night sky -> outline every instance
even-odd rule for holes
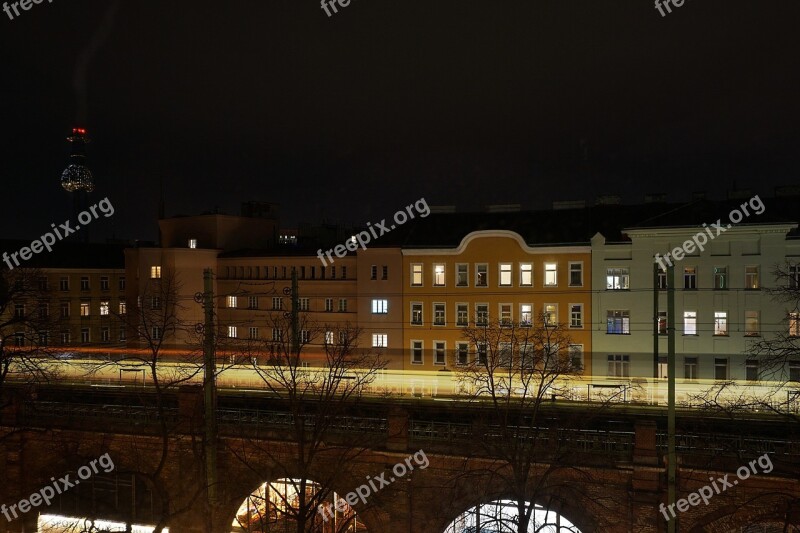
[[[168,215],[218,209],[237,214],[241,200],[280,202],[285,227],[322,218],[360,223],[383,218],[422,196],[432,205],[454,205],[474,210],[486,204],[518,203],[527,208],[545,208],[554,200],[593,199],[600,194],[615,194],[632,203],[648,192],[668,192],[670,200],[687,200],[693,190],[721,198],[734,185],[768,195],[778,185],[800,184],[800,88],[799,3],[792,0],[689,0],[663,18],[650,0],[535,1],[355,0],[329,19],[317,0],[121,1],[114,12],[110,0],[46,0],[11,20],[0,11],[0,53],[2,57],[2,238],[30,238],[69,217],[72,204],[58,182],[70,148],[65,138],[73,125],[87,126],[93,138],[88,159],[95,176],[94,202],[107,196],[116,208],[115,216],[92,223],[92,237],[155,239],[159,180],[163,180]],[[75,124],[84,104],[88,120]]]

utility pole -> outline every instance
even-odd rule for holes
[[[298,286],[297,273],[295,268],[292,268],[292,275],[291,298],[291,324],[292,346],[292,357],[299,357],[300,349],[299,315],[299,303]]]
[[[658,284],[659,274],[659,268],[658,264],[654,262],[653,267],[653,351],[653,366],[654,390],[655,392],[657,381],[656,381],[659,377],[658,369],[659,367],[659,320],[658,316],[659,308],[659,288]]]
[[[209,533],[213,530],[213,511],[217,498],[217,447],[216,388],[215,340],[213,281],[213,271],[207,267],[204,271],[204,288],[203,297],[204,317],[204,408],[206,475],[208,508],[207,525]]]
[[[674,266],[670,265],[667,270],[667,283],[668,309],[667,313],[668,327],[668,446],[668,506],[676,503],[676,472],[677,468],[675,444],[675,381],[676,377],[675,350],[675,299]],[[668,533],[678,533],[678,516],[668,521]]]

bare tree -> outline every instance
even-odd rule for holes
[[[292,451],[288,456],[260,439],[248,439],[246,444],[231,451],[250,469],[261,477],[263,461],[282,472],[280,479],[270,479],[263,494],[255,494],[248,500],[251,510],[237,517],[238,527],[247,532],[274,531],[277,523],[299,533],[341,533],[359,530],[354,513],[349,508],[329,521],[322,518],[320,507],[329,508],[335,479],[362,453],[368,449],[375,436],[369,433],[360,433],[353,418],[363,391],[386,364],[381,356],[359,346],[362,330],[350,324],[319,325],[310,320],[306,314],[300,312],[293,328],[291,315],[271,314],[268,322],[274,333],[274,338],[261,344],[260,349],[266,356],[265,365],[258,364],[258,354],[247,354],[254,370],[287,414],[280,439],[289,442]]]

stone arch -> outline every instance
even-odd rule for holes
[[[488,526],[490,531],[500,533],[516,533],[515,529],[506,525],[511,523],[517,513],[516,506],[512,500],[496,499],[482,502],[463,511],[445,527],[443,533],[454,533],[462,531],[478,531],[477,526],[480,522],[482,531],[484,526]],[[536,503],[529,528],[529,532],[550,533],[584,533],[579,527],[561,513],[551,508],[546,509]]]

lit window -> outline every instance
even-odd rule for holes
[[[100,304],[100,315],[109,315],[109,301],[101,301]]]
[[[464,303],[459,303],[456,307],[456,325],[461,327],[468,326],[468,304]]]
[[[800,312],[789,312],[789,335],[793,337],[800,337]]]
[[[300,342],[304,344],[306,344],[310,342],[310,331],[308,330],[301,330],[300,335]]]
[[[388,299],[372,299],[372,314],[384,314],[388,313]]]
[[[520,263],[520,280],[519,282],[520,286],[532,286],[533,282],[532,273],[532,263]]]
[[[607,334],[630,334],[630,315],[629,310],[607,310]]]
[[[423,325],[423,304],[419,302],[413,302],[411,305],[411,325]]]
[[[445,286],[445,264],[434,264],[434,286]]]
[[[87,302],[82,302],[80,305],[80,316],[82,317],[86,317],[90,316],[90,304]]]
[[[433,303],[434,313],[434,317],[433,326],[442,326],[446,325],[445,312],[445,303]]]
[[[227,336],[231,338],[237,338],[237,327],[235,326],[228,326],[228,331]]]
[[[570,328],[575,328],[579,329],[583,327],[582,317],[583,311],[583,304],[570,304]]]
[[[499,266],[499,286],[512,286],[512,263],[501,263]]]
[[[714,312],[715,319],[714,326],[714,335],[723,336],[728,335],[727,320],[727,312]]]
[[[197,247],[197,239],[192,238],[188,240],[188,247],[192,249],[198,248]]]
[[[520,326],[530,326],[532,323],[532,304],[520,304]]]
[[[488,264],[476,264],[476,280],[475,287],[488,287]]]
[[[714,290],[724,290],[728,289],[728,270],[726,266],[721,266],[717,267],[714,267]]]
[[[302,311],[308,311],[309,309],[309,298],[299,298],[298,300],[299,306],[299,310]]]
[[[153,279],[160,279],[161,277],[161,266],[151,266],[150,273],[150,278]]]
[[[423,286],[423,264],[412,264],[411,267],[412,272],[411,273],[411,286]]]
[[[544,286],[557,286],[557,263],[545,263]]]
[[[446,347],[446,343],[442,341],[434,341],[434,365],[445,365]]]
[[[760,332],[759,317],[759,311],[745,311],[745,336],[759,336]]]
[[[499,304],[500,318],[500,322],[501,326],[512,326],[512,304]]]
[[[684,267],[684,289],[691,290],[697,289],[697,271],[696,267]]]
[[[583,286],[583,262],[569,262],[570,275],[570,279],[569,286]]]
[[[468,286],[468,264],[462,263],[456,265],[456,287],[464,287]]]
[[[126,301],[124,300],[120,300],[119,303],[119,314],[124,316],[127,312],[127,308]]]
[[[544,309],[544,320],[546,326],[556,326],[558,323],[558,319],[557,304],[545,304]]]
[[[388,334],[372,334],[372,346],[376,348],[382,347],[386,347],[388,344]]]
[[[229,308],[236,308],[237,306],[238,301],[237,296],[227,296],[226,302],[226,306]]]
[[[607,268],[607,290],[627,290],[630,288],[629,283],[629,267],[621,267],[619,268]]]
[[[667,311],[659,311],[657,319],[658,325],[658,333],[661,335],[666,335],[668,332]]]
[[[756,290],[760,288],[759,281],[759,266],[749,266],[745,268],[745,289],[752,290]]]
[[[324,340],[326,345],[333,345],[334,343],[334,332],[332,331],[326,331],[324,336]]]
[[[697,335],[697,313],[694,311],[684,311],[684,335]]]

